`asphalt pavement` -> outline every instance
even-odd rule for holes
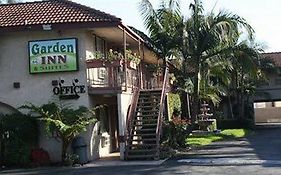
[[[167,175],[175,174],[186,175],[277,175],[281,174],[281,129],[264,129],[256,130],[255,133],[247,137],[233,141],[229,141],[217,142],[199,149],[185,153],[183,156],[158,163],[145,163],[143,164],[135,162],[136,163],[122,161],[113,163],[109,161],[105,164],[94,162],[82,167],[69,167],[59,168],[59,167],[28,169],[20,169],[0,171],[0,174],[13,174],[18,175],[41,174],[52,175],[50,174],[63,175],[121,175],[154,175],[158,174]]]

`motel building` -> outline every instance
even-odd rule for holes
[[[87,132],[82,134],[87,144],[87,153],[89,161],[107,156],[111,153],[120,153],[120,159],[127,159],[134,150],[134,145],[144,146],[145,142],[145,136],[138,131],[144,129],[145,116],[154,116],[154,128],[145,130],[152,130],[151,136],[149,139],[156,142],[147,147],[139,150],[140,152],[151,149],[151,154],[140,154],[153,158],[159,156],[159,135],[161,128],[161,121],[164,97],[166,93],[166,86],[168,70],[157,73],[149,71],[149,67],[162,65],[163,61],[147,42],[134,30],[123,24],[120,18],[111,15],[89,7],[66,0],[48,0],[40,2],[34,2],[0,5],[0,113],[7,114],[17,112],[19,107],[25,104],[30,103],[37,105],[41,105],[56,101],[70,105],[75,108],[80,106],[93,107],[106,104],[106,107],[98,112],[99,123],[89,126]],[[55,139],[44,134],[44,127],[40,126],[40,133],[39,146],[49,153],[52,162],[60,162],[61,143]],[[142,104],[155,105],[139,107]],[[165,77],[162,72],[166,72]],[[138,117],[134,116],[138,112]],[[145,111],[146,107],[150,110]],[[136,120],[140,122],[132,122]]]

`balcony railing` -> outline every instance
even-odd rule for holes
[[[97,60],[89,60],[85,63],[87,63],[87,76],[90,93],[105,93],[105,89],[108,92],[114,92],[114,93],[122,91],[130,91],[139,85],[143,85],[139,88],[146,89],[162,89],[164,76],[160,73],[150,73],[144,69],[140,70],[138,66],[127,61],[126,63],[122,60],[107,61]],[[126,64],[126,69],[125,67]]]
[[[137,79],[138,73],[136,69],[136,67],[132,67],[128,64],[126,69],[124,69],[124,62],[120,60],[111,61],[111,62],[98,61],[94,60],[95,61],[88,61],[87,64],[87,74],[89,89],[92,90],[91,93],[104,93],[104,89],[105,90],[109,92],[123,91],[132,90],[136,85],[137,87]]]
[[[161,75],[152,75],[154,76],[146,77],[143,79],[143,89],[161,89],[163,85],[163,76]]]

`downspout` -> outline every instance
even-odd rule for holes
[[[142,89],[146,89],[147,88],[146,85],[146,78],[145,71],[147,70],[144,70],[144,60],[145,56],[144,51],[144,44],[143,42],[141,46],[142,50],[142,54],[141,67],[142,68],[141,72],[142,78],[141,79]]]
[[[125,87],[125,91],[127,91],[127,63],[126,48],[126,31],[124,27],[123,30],[123,51],[124,55],[123,53],[124,57],[124,65],[123,69],[124,73]]]
[[[142,70],[142,63],[143,57],[142,57],[143,55],[141,51],[142,51],[142,48],[141,47],[142,45],[139,39],[138,41],[138,50],[140,58],[141,59],[140,63],[138,67],[138,78],[139,76],[138,81],[138,87],[140,87],[140,89],[143,89],[143,83],[142,79],[143,81]]]

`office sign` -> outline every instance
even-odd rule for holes
[[[81,84],[79,84],[79,80],[78,79],[74,79],[72,82],[72,84],[67,85],[63,84],[66,82],[64,80],[60,80],[60,81],[57,86],[53,87],[53,91],[54,95],[58,95],[60,99],[76,99],[80,98],[80,94],[86,93],[86,86]]]
[[[39,73],[56,72],[77,71],[78,69],[78,58],[77,39],[73,38],[69,38],[71,39],[63,39],[45,40],[33,41],[29,41],[28,45],[29,47],[29,65],[30,73],[32,74]]]

